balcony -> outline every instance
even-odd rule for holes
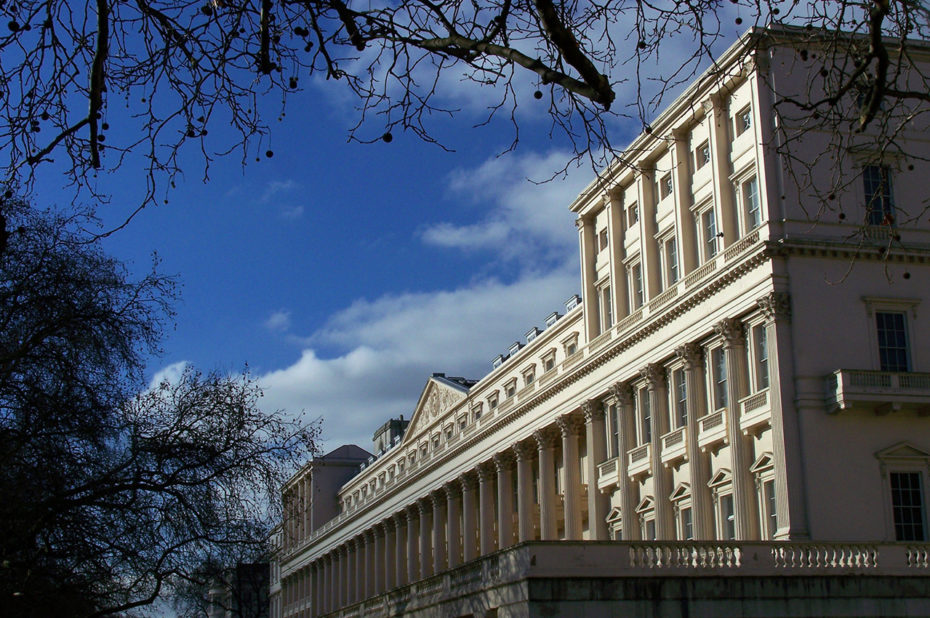
[[[598,465],[597,470],[597,486],[599,490],[607,489],[618,484],[618,458],[614,457]]]
[[[868,371],[862,370],[839,369],[826,377],[826,405],[829,413],[837,413],[842,410],[858,409],[871,411],[881,414],[902,410],[915,410],[921,413],[930,413],[930,373]]]
[[[727,443],[726,410],[722,409],[705,416],[699,420],[698,446],[704,451],[719,443]]]
[[[628,460],[628,473],[629,477],[634,478],[649,471],[651,467],[651,444],[646,443],[627,452]]]
[[[744,435],[748,435],[759,428],[770,425],[771,421],[771,406],[769,392],[769,388],[746,397],[739,401],[740,415],[740,428]]]
[[[662,436],[661,439],[662,450],[661,455],[661,461],[664,465],[668,466],[679,460],[684,460],[687,456],[687,440],[686,427],[680,427]]]

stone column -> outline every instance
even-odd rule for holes
[[[750,472],[752,447],[752,438],[743,436],[739,426],[740,418],[739,401],[747,392],[746,350],[742,322],[733,318],[727,318],[714,325],[715,332],[723,337],[727,372],[727,427],[730,440],[730,447],[736,540],[757,540],[759,536],[758,530],[757,503],[752,476]]]
[[[477,543],[476,534],[477,530],[476,513],[477,478],[473,472],[467,472],[460,478],[463,493],[462,506],[462,519],[463,561],[467,563],[477,557]]]
[[[533,484],[532,467],[533,457],[537,449],[535,443],[525,442],[517,442],[513,447],[517,464],[517,501],[518,523],[518,541],[522,542],[535,539],[533,516],[535,505],[533,498]]]
[[[425,579],[433,574],[433,566],[431,541],[433,533],[433,523],[432,504],[428,497],[417,502],[420,515],[420,538],[419,543],[420,579]]]
[[[677,356],[683,360],[684,366],[688,410],[687,439],[687,455],[689,463],[689,480],[691,488],[692,527],[694,540],[709,540],[714,538],[713,519],[710,491],[707,485],[709,478],[709,461],[698,445],[699,419],[706,414],[705,378],[702,347],[695,343],[687,343],[676,350]]]
[[[596,251],[596,237],[595,223],[592,217],[584,218],[579,217],[575,222],[579,232],[580,262],[582,270],[583,308],[583,315],[586,337],[588,341],[594,339],[600,332],[601,319],[598,314],[596,298],[595,282],[596,278],[595,265]]]
[[[365,583],[363,599],[366,599],[377,594],[376,579],[376,557],[377,551],[375,529],[369,529],[364,533],[365,545]]]
[[[333,565],[332,554],[328,554],[323,557],[323,569],[322,594],[320,608],[320,613],[328,613],[332,611],[333,585]]]
[[[668,401],[664,367],[657,364],[649,364],[641,370],[641,376],[645,378],[653,425],[650,440],[652,453],[651,468],[655,506],[656,534],[658,540],[674,540],[676,535],[671,504],[669,499],[672,489],[671,472],[664,467],[661,461],[662,441],[661,437],[669,431],[668,414]]]
[[[581,485],[580,478],[580,460],[578,446],[578,441],[582,426],[582,419],[569,413],[556,419],[561,434],[564,481],[564,502],[565,540],[582,540],[582,517],[579,490]]]
[[[349,593],[348,600],[349,604],[355,603],[359,601],[363,590],[363,569],[362,565],[361,554],[363,547],[363,542],[361,537],[356,537],[347,544],[349,553],[348,574]]]
[[[385,592],[394,588],[397,584],[396,573],[397,569],[396,548],[397,543],[396,536],[396,525],[393,518],[388,518],[383,522],[384,536],[384,554],[382,567],[384,571],[383,580],[384,583],[382,591]]]
[[[377,524],[373,530],[373,535],[374,551],[372,563],[372,590],[369,595],[382,594],[385,590],[385,529],[383,524]]]
[[[590,398],[582,403],[582,410],[585,422],[586,447],[587,455],[587,489],[589,536],[590,540],[608,540],[609,536],[607,528],[606,519],[609,509],[609,498],[598,490],[598,464],[603,463],[607,458],[606,431],[604,405]]]
[[[513,455],[508,450],[494,455],[494,462],[497,474],[497,490],[498,520],[497,524],[498,536],[498,548],[503,549],[512,545],[514,536],[513,531]]]
[[[447,545],[448,567],[450,569],[454,568],[461,564],[461,540],[460,536],[461,498],[461,484],[456,481],[446,483],[444,487],[446,495],[447,505]]]
[[[539,489],[540,513],[540,534],[541,540],[557,540],[557,534],[555,482],[554,452],[559,433],[549,426],[535,431],[533,436],[537,440],[539,464]]]
[[[712,108],[710,112],[713,122],[710,133],[711,158],[715,208],[718,232],[724,233],[723,245],[718,244],[718,252],[737,240],[739,235],[737,212],[733,202],[734,196],[733,188],[729,178],[730,172],[730,159],[729,118],[725,102],[721,100],[721,96],[711,96]]]
[[[416,506],[411,506],[406,510],[407,516],[407,584],[412,583],[418,580],[420,575],[419,564],[419,547],[420,533],[419,508]]]
[[[395,541],[395,568],[394,587],[400,587],[408,584],[406,563],[407,539],[407,523],[406,512],[403,511],[394,515]]]
[[[478,466],[479,488],[479,537],[480,555],[485,555],[495,551],[496,541],[493,525],[495,515],[494,496],[494,483],[495,471],[492,463],[484,462]]]
[[[794,404],[793,361],[791,353],[793,346],[790,322],[791,314],[789,294],[782,292],[774,292],[756,301],[766,318],[766,327],[774,468],[775,474],[776,511],[777,529],[775,538],[781,540],[803,540],[809,538],[806,508],[806,490],[801,460],[801,444],[798,411]]]
[[[615,323],[629,314],[628,289],[628,282],[626,278],[626,269],[623,264],[625,231],[624,220],[625,213],[622,193],[616,189],[610,189],[604,199],[607,212],[609,265],[612,299],[615,318]]]
[[[438,574],[442,572],[446,569],[446,532],[447,518],[446,501],[445,496],[443,491],[439,490],[430,494],[433,515],[432,528],[433,533],[432,540],[433,557],[432,564],[433,573]]]
[[[336,549],[336,568],[334,572],[334,585],[335,589],[334,600],[334,610],[337,610],[346,605],[346,589],[347,575],[346,571],[347,557],[346,547],[343,545]]]
[[[628,384],[618,382],[610,387],[611,394],[617,399],[620,422],[618,445],[618,488],[620,492],[620,501],[621,519],[623,540],[639,540],[641,536],[637,518],[635,514],[635,506],[634,497],[628,473],[629,465],[628,451],[635,445],[635,418],[634,399],[632,389]]]

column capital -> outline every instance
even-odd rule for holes
[[[742,345],[743,341],[743,326],[741,321],[735,318],[725,318],[714,324],[714,331],[716,335],[724,337],[724,349]]]
[[[387,536],[388,530],[389,525],[387,520],[378,523],[374,526],[373,531],[374,536],[379,538],[383,538]]]
[[[645,379],[648,390],[653,391],[664,386],[665,374],[664,367],[657,363],[651,363],[640,369],[640,375]]]
[[[512,448],[516,456],[517,461],[527,461],[532,459],[536,452],[537,448],[535,443],[527,441],[521,441],[514,444]]]
[[[560,437],[560,433],[550,426],[549,426],[538,429],[532,433],[537,443],[539,450],[555,447]]]
[[[583,420],[578,416],[570,413],[556,417],[556,422],[563,438],[566,438],[580,435],[584,426]]]
[[[421,517],[425,517],[427,515],[432,512],[432,501],[431,496],[427,496],[417,501],[416,506]]]
[[[477,487],[478,483],[478,479],[477,474],[473,471],[467,471],[462,474],[458,479],[462,487],[463,491],[473,490]]]
[[[495,454],[493,458],[495,467],[498,473],[502,473],[512,468],[515,461],[514,455],[511,451],[507,450]]]
[[[782,320],[787,321],[791,321],[791,314],[790,295],[786,292],[773,292],[756,300],[759,308],[767,320],[774,321]]]
[[[445,506],[446,498],[446,493],[443,487],[434,491],[430,493],[429,497],[432,503],[432,507],[434,511]]]
[[[703,349],[699,344],[692,342],[688,342],[675,349],[676,356],[684,362],[685,369],[689,370],[702,367]]]
[[[394,514],[392,517],[394,526],[396,530],[400,530],[401,527],[407,522],[406,511],[404,510]]]
[[[634,402],[632,387],[628,383],[620,382],[616,382],[609,387],[611,395],[617,399],[618,403],[622,406],[632,406]]]
[[[477,472],[479,480],[479,483],[483,484],[491,481],[495,478],[496,472],[495,464],[491,462],[483,462],[477,466]]]
[[[442,488],[447,498],[455,498],[461,495],[461,490],[462,488],[460,479],[455,479],[446,482]]]
[[[581,407],[583,416],[586,423],[590,424],[596,420],[604,419],[605,413],[604,407],[599,400],[589,399],[582,402]]]
[[[419,506],[416,504],[407,507],[405,511],[406,515],[406,519],[408,523],[410,523],[419,519]]]
[[[364,531],[362,535],[364,538],[366,545],[373,543],[374,539],[376,533],[374,528]]]

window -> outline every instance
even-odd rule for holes
[[[563,349],[566,358],[567,358],[575,354],[578,350],[577,344],[578,338],[578,334],[574,333],[562,341]]]
[[[659,185],[660,198],[663,200],[670,196],[673,192],[673,182],[671,173],[666,173],[661,179]]]
[[[608,232],[606,228],[600,231],[598,235],[598,247],[599,251],[606,249],[608,245]]]
[[[615,458],[619,456],[619,445],[620,427],[619,406],[615,403],[609,405],[607,414],[607,418],[609,426],[610,437],[609,450],[609,458]]]
[[[703,168],[706,164],[710,162],[710,156],[709,145],[707,141],[704,141],[694,150],[695,170]]]
[[[696,224],[698,228],[698,237],[702,239],[702,261],[706,262],[715,256],[717,252],[717,230],[715,213],[712,206],[696,215]]]
[[[869,225],[891,225],[894,221],[894,210],[892,181],[890,169],[886,166],[870,165],[864,168],[863,174],[866,211],[866,220]]]
[[[664,248],[666,267],[666,275],[669,286],[677,282],[679,278],[678,259],[676,238],[672,236],[665,241]]]
[[[650,442],[652,433],[651,410],[649,395],[647,388],[640,388],[636,398],[639,404],[640,416],[640,444],[645,444]]]
[[[926,541],[925,518],[921,473],[917,472],[892,472],[890,475],[892,506],[895,534],[895,540],[900,541]]]
[[[713,403],[715,411],[724,408],[728,405],[727,373],[726,354],[722,347],[713,348],[711,355],[713,387],[713,393],[714,399]]]
[[[634,263],[630,269],[630,297],[632,305],[631,312],[641,307],[644,302],[643,282],[642,273],[642,268],[640,263]]]
[[[768,346],[766,328],[764,324],[760,324],[753,327],[751,331],[751,350],[753,366],[754,382],[757,391],[763,390],[769,387]]]
[[[743,212],[746,223],[746,232],[750,231],[760,226],[762,222],[761,213],[761,208],[758,189],[758,179],[754,176],[743,182],[741,186],[741,197]]]
[[[633,228],[638,223],[639,219],[639,214],[637,202],[633,202],[628,208],[627,214],[628,224],[628,228]]]
[[[682,540],[689,540],[693,539],[693,526],[692,511],[691,507],[686,507],[679,510],[680,529],[679,533]]]
[[[549,372],[555,368],[555,363],[556,353],[555,349],[550,349],[542,358],[542,363],[544,372]]]
[[[611,289],[609,285],[603,285],[598,291],[599,314],[600,320],[600,329],[602,333],[607,330],[613,325],[613,318],[611,294]]]
[[[908,340],[906,326],[906,315],[901,312],[889,312],[879,311],[875,313],[880,367],[881,371],[902,372],[909,372],[909,359]]]
[[[460,431],[464,431],[467,425],[467,419],[464,415],[458,419],[458,422]]]
[[[762,482],[762,495],[764,506],[764,530],[768,536],[764,537],[769,540],[774,539],[777,528],[777,512],[775,490],[775,483],[773,479]]]
[[[524,370],[523,375],[524,381],[524,385],[527,386],[531,385],[535,379],[535,364],[530,367]]]
[[[497,392],[495,392],[488,397],[488,405],[489,409],[493,411],[493,410],[497,408],[499,398]]]
[[[752,127],[752,112],[750,106],[746,106],[737,113],[734,119],[735,127],[735,136],[740,136]]]
[[[514,396],[516,392],[516,377],[507,382],[504,388],[506,397],[510,398]]]
[[[677,369],[672,372],[673,393],[674,401],[674,411],[678,428],[687,426],[688,420],[688,406],[686,380],[684,369]]]
[[[656,523],[654,517],[653,519],[644,520],[643,531],[643,540],[653,541],[656,540]]]
[[[736,536],[735,529],[735,518],[733,494],[726,494],[719,497],[719,530],[722,540],[735,540]]]
[[[472,415],[473,421],[478,421],[482,417],[483,409],[481,403],[477,403],[472,409]]]

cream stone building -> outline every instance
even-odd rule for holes
[[[899,226],[900,214],[916,215],[925,207],[930,134],[918,130],[906,137],[910,155],[861,150],[810,186],[837,186],[828,210],[814,201],[791,157],[778,145],[790,128],[780,127],[773,107],[792,89],[803,90],[815,66],[800,56],[793,31],[751,31],[719,59],[717,68],[696,81],[630,145],[619,163],[597,178],[572,204],[581,248],[581,294],[493,362],[493,371],[475,383],[436,374],[428,380],[404,435],[328,496],[312,492],[312,465],[298,473],[283,490],[285,508],[273,596],[274,615],[619,615],[630,613],[688,614],[748,613],[747,593],[761,614],[930,613],[927,507],[930,497],[930,231],[925,216]],[[814,133],[794,144],[793,156],[805,162],[822,159],[826,141]],[[309,518],[313,500],[332,500],[339,513],[323,524]],[[661,607],[656,591],[672,581],[688,592],[662,593],[671,605]],[[855,595],[843,582],[857,574]],[[930,49],[914,45],[910,53],[930,55]]]

